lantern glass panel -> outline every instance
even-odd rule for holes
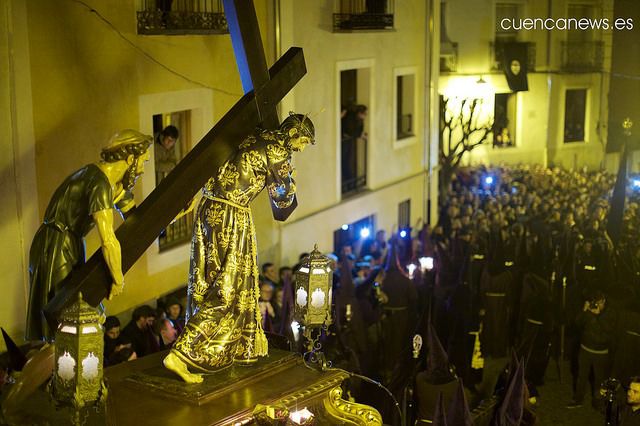
[[[69,381],[75,378],[75,370],[76,362],[72,356],[68,352],[64,352],[64,354],[58,358],[58,376],[65,381]]]
[[[304,288],[299,288],[296,293],[296,302],[299,306],[304,307],[307,305],[307,293]]]
[[[77,334],[77,328],[73,326],[66,325],[61,328],[61,332],[65,333],[76,334]]]
[[[325,298],[326,300],[325,294],[321,289],[317,288],[316,288],[312,294],[311,301],[311,306],[315,308],[319,309],[325,306]]]
[[[93,352],[89,352],[87,356],[83,359],[82,364],[82,377],[88,380],[93,380],[97,378],[99,374],[99,358],[94,355]]]

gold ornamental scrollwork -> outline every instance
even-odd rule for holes
[[[330,390],[327,398],[323,400],[324,407],[330,415],[348,424],[370,426],[382,425],[382,418],[379,412],[374,408],[367,405],[350,402],[342,399],[342,390],[339,385]]]

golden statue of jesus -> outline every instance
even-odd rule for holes
[[[247,137],[228,161],[221,166],[216,176],[208,181],[203,190],[203,195],[197,210],[192,240],[190,270],[188,284],[187,325],[162,363],[188,383],[198,383],[203,380],[202,373],[212,373],[237,363],[250,364],[268,353],[267,340],[261,326],[261,315],[258,307],[259,289],[255,231],[249,204],[267,186],[274,211],[291,208],[294,202],[296,189],[292,174],[291,157],[293,152],[300,152],[310,143],[314,143],[314,126],[310,119],[303,115],[291,114],[277,130],[261,130]]]

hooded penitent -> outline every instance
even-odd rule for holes
[[[4,329],[5,328],[1,328],[2,333],[7,351],[9,359],[9,364],[8,366],[10,371],[21,371],[27,361],[25,354],[21,351],[17,345]]]

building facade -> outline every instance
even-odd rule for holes
[[[54,189],[72,172],[85,164],[98,161],[100,149],[114,132],[128,127],[153,135],[170,123],[181,129],[176,151],[178,159],[184,156],[243,94],[232,48],[219,0],[174,0],[170,10],[160,10],[154,0],[65,2],[2,0],[2,84],[6,92],[1,113],[5,122],[2,163],[2,214],[7,241],[0,249],[1,266],[6,278],[6,294],[0,302],[0,323],[16,339],[23,334],[29,287],[27,270],[29,246]],[[425,217],[428,188],[428,93],[430,80],[426,4],[419,0],[403,1],[325,0],[311,3],[291,0],[254,0],[269,65],[292,45],[304,49],[308,73],[281,105],[281,118],[290,110],[310,114],[317,128],[316,144],[295,157],[299,207],[287,223],[274,223],[265,193],[252,204],[258,236],[259,262],[272,262],[281,265],[296,263],[299,252],[308,252],[316,242],[322,251],[334,250],[335,232],[345,224],[369,224],[370,232],[410,225]],[[189,265],[190,224],[187,220],[166,229],[125,276],[126,287],[123,295],[105,304],[110,315],[122,313],[186,285]],[[367,106],[360,136],[347,148],[343,142],[342,107]],[[136,189],[136,201],[141,202],[155,187],[163,175],[156,173],[153,157]],[[97,233],[93,232],[87,238],[87,256],[100,248]]]
[[[495,133],[502,131],[509,135],[507,144],[495,139],[473,151],[465,161],[470,164],[531,163],[577,168],[585,166],[591,169],[604,168],[607,139],[609,83],[610,79],[612,34],[616,18],[613,14],[613,0],[565,0],[553,1],[525,0],[447,0],[442,2],[440,93],[446,96],[460,86],[467,88],[465,96],[482,97],[486,105],[486,113],[495,119]],[[514,42],[521,44],[526,54],[528,91],[511,92],[503,70],[508,57],[508,45]]]
[[[296,264],[299,253],[311,251],[315,242],[324,252],[333,250],[343,225],[354,225],[349,231],[358,238],[362,227],[368,227],[371,233],[383,228],[387,233],[426,217],[427,171],[428,151],[425,118],[427,103],[425,89],[428,85],[427,58],[427,16],[426,3],[422,1],[377,1],[339,0],[312,2],[281,0],[275,3],[280,15],[279,46],[303,46],[308,73],[283,104],[283,111],[293,110],[311,114],[316,125],[317,143],[295,158],[300,206],[286,223],[276,224],[267,216],[258,225],[258,243],[265,259],[274,259],[277,264]],[[366,135],[349,145],[341,116],[345,109],[350,113],[357,104],[368,107],[363,129]]]

